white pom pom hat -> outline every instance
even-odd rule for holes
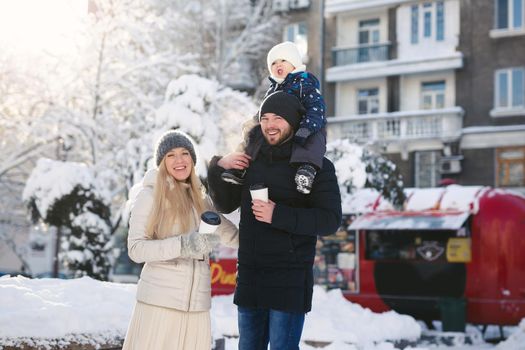
[[[267,61],[268,69],[271,75],[272,63],[279,59],[285,60],[291,64],[295,67],[294,72],[305,71],[306,67],[302,61],[301,55],[297,46],[293,42],[287,41],[276,45],[269,51],[267,57]]]

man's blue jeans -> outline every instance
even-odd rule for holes
[[[271,350],[299,350],[299,344],[304,323],[305,313],[290,313],[270,309],[248,308],[238,306],[238,325],[240,334],[239,343],[239,350],[267,350],[269,341]]]

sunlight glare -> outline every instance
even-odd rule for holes
[[[81,22],[81,17],[86,16],[88,7],[87,0],[0,0],[0,47],[20,51],[39,51],[44,50],[57,53],[68,50],[73,44],[74,38],[67,34],[74,32],[79,26]]]

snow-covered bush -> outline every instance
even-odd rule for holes
[[[62,264],[76,277],[89,276],[102,280],[107,280],[112,260],[110,237],[111,228],[110,221],[110,210],[108,204],[107,196],[99,190],[92,170],[84,164],[71,162],[63,162],[42,158],[37,163],[26,184],[22,197],[29,207],[33,222],[42,221],[61,230],[61,250],[59,257]]]
[[[397,171],[394,163],[375,153],[345,139],[337,139],[327,144],[327,156],[333,161],[337,174],[342,196],[344,201],[345,196],[350,195],[354,190],[366,187],[376,189],[382,194],[384,198],[390,200],[395,207],[401,208],[405,199],[403,191],[403,181],[401,176]]]

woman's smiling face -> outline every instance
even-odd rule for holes
[[[168,172],[175,180],[180,181],[186,181],[190,176],[193,165],[193,161],[190,152],[186,148],[178,147],[171,150],[166,154],[165,159],[165,164]]]

